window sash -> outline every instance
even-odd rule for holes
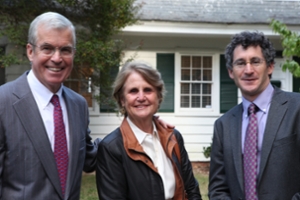
[[[181,58],[180,73],[181,71],[180,90],[180,108],[211,108],[212,100],[212,75],[213,69],[212,62],[213,58],[212,56],[192,55],[182,55]]]

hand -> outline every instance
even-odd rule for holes
[[[158,117],[160,116],[155,115],[154,117],[159,123],[160,124],[165,128],[173,129],[176,127],[174,125],[167,123],[163,120]]]

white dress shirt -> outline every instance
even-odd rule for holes
[[[47,134],[51,145],[52,151],[54,151],[54,140],[55,142],[54,133],[54,121],[53,117],[54,107],[50,101],[52,97],[54,94],[39,81],[34,74],[32,70],[31,69],[29,73],[27,76],[28,83],[32,93],[36,102],[46,129]],[[69,151],[69,130],[68,117],[65,102],[62,96],[62,86],[56,94],[58,95],[63,114],[63,118],[65,127],[66,135],[68,149]]]
[[[160,142],[157,130],[155,125],[153,122],[153,133],[151,134],[144,132],[140,129],[127,117],[127,120],[130,126],[138,141],[141,145],[146,153],[151,159],[158,170],[159,174],[161,177],[163,182],[164,188],[165,199],[171,199],[174,197],[175,189],[175,177],[172,164],[170,159],[166,156],[165,151],[164,151]]]

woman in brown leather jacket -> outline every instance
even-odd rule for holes
[[[181,200],[201,200],[199,186],[193,174],[192,167],[185,149],[183,139],[181,135],[176,129],[164,128],[157,120],[154,116],[158,109],[163,99],[164,93],[164,84],[159,72],[151,67],[141,63],[127,63],[122,68],[115,81],[113,95],[117,102],[121,112],[125,116],[121,126],[105,137],[99,145],[98,150],[96,176],[98,193],[101,200],[119,199],[142,200],[164,200],[168,199]]]

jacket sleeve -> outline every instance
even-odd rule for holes
[[[202,199],[200,193],[199,185],[193,174],[193,169],[186,150],[184,146],[184,141],[181,134],[176,130],[175,129],[175,134],[179,145],[181,160],[181,171],[184,182],[185,189],[189,200],[200,200]]]
[[[210,169],[209,178],[209,198],[212,200],[231,200],[230,194],[229,192],[229,188],[226,182],[226,176],[224,166],[223,151],[222,147],[223,147],[220,136],[221,132],[221,125],[220,121],[217,120],[214,126],[214,133],[212,146],[211,153]]]
[[[84,165],[83,171],[87,172],[91,172],[95,171],[96,165],[97,147],[101,140],[100,138],[95,139],[93,143],[91,136],[90,135],[91,132],[89,128],[89,114],[87,105],[85,102],[85,118],[83,118],[87,121],[85,123],[86,127],[85,140],[86,152],[85,156]]]
[[[97,159],[96,174],[96,180],[99,199],[114,199],[123,200],[127,199],[127,183],[124,170],[123,169],[122,159],[122,155],[118,149],[124,146],[120,144],[119,145],[112,142],[107,142],[104,140],[99,143],[98,149]]]
[[[5,142],[4,133],[2,125],[1,116],[0,117],[0,198],[2,195],[3,179],[3,174],[2,176],[3,172],[4,164],[4,160],[6,152],[5,147]]]

